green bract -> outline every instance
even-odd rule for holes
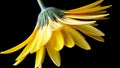
[[[62,18],[64,14],[65,13],[61,10],[57,8],[53,7],[49,7],[41,11],[39,15],[38,16],[38,21],[37,21],[39,24],[41,28],[45,25],[47,24],[48,26],[49,22],[48,23],[49,19],[49,17],[52,21],[56,21],[56,18]]]

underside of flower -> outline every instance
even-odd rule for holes
[[[86,40],[84,36],[81,34],[84,34],[98,41],[103,42],[104,42],[104,39],[101,37],[106,35],[101,31],[94,26],[99,25],[95,23],[98,20],[102,20],[107,19],[105,18],[109,15],[108,12],[107,14],[105,9],[107,9],[112,6],[110,5],[106,6],[102,6],[100,5],[103,1],[104,0],[99,0],[91,4],[78,8],[70,10],[62,10],[57,8],[51,7],[45,8],[42,3],[41,0],[37,0],[42,10],[38,16],[38,18],[36,26],[33,32],[32,33],[26,40],[14,47],[5,51],[0,52],[0,54],[7,54],[15,52],[24,47],[23,51],[20,54],[16,59],[16,61],[14,65],[15,66],[19,64],[25,59],[28,54],[36,53],[35,68],[42,68],[42,64],[44,61],[46,51],[47,52],[51,59],[54,64],[59,67],[61,65],[60,50],[62,50],[64,46],[71,48],[75,46],[76,45],[86,50],[90,50],[91,48],[89,44]]]

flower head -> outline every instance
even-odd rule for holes
[[[78,8],[70,10],[62,10],[57,8],[51,7],[45,8],[41,2],[42,1],[38,0],[38,2],[40,5],[42,9],[42,10],[38,16],[38,18],[36,26],[33,32],[32,33],[26,40],[14,47],[5,51],[2,51],[1,54],[5,54],[12,53],[24,47],[24,48],[20,55],[16,58],[16,63],[13,65],[15,66],[22,62],[26,57],[29,54],[36,53],[35,68],[42,68],[42,64],[44,60],[45,56],[45,54],[46,50],[54,64],[59,67],[61,65],[60,54],[60,50],[63,49],[64,46],[71,48],[75,46],[76,45],[86,50],[90,50],[91,48],[87,41],[86,41],[84,37],[81,33],[82,33],[92,38],[101,42],[104,42],[104,39],[101,37],[105,35],[105,34],[96,28],[95,25],[97,25],[96,22],[98,20],[102,20],[107,18],[105,17],[109,15],[106,11],[107,8],[111,7],[111,5],[105,6],[100,6],[99,4],[103,2],[103,0],[99,0],[91,4]]]

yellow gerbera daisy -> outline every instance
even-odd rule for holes
[[[5,51],[0,52],[0,54],[7,54],[12,53],[19,50],[20,49],[24,47],[23,51],[21,53],[16,59],[16,63],[12,64],[15,66],[22,62],[28,54],[36,53],[35,68],[42,68],[42,64],[44,60],[45,56],[45,54],[46,50],[54,64],[59,67],[61,64],[60,53],[59,53],[62,48],[63,50],[64,45],[70,48],[74,47],[75,44],[80,47],[86,50],[90,50],[91,49],[89,45],[82,34],[80,33],[83,33],[88,36],[92,38],[101,42],[104,42],[104,39],[101,37],[105,35],[105,34],[96,28],[95,29],[96,21],[97,20],[102,20],[107,18],[105,17],[109,15],[106,11],[107,8],[111,7],[111,5],[106,6],[102,6],[99,4],[103,2],[103,0],[99,0],[91,4],[78,8],[70,10],[62,10],[54,7],[50,7],[46,8],[41,1],[42,0],[37,0],[41,8],[41,11],[39,15],[38,14],[38,18],[36,26],[33,32],[32,33],[26,40],[14,47]]]

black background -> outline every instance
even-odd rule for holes
[[[36,23],[38,13],[40,12],[40,9],[38,5],[37,0],[6,0],[2,1],[2,0],[0,2],[0,51],[2,51],[10,48],[16,45],[24,40],[30,35],[33,30]],[[90,44],[92,48],[92,50],[88,51],[82,49],[76,46],[74,48],[70,49],[66,47],[60,52],[61,54],[61,64],[62,64],[60,68],[86,68],[88,67],[93,68],[91,67],[96,68],[110,67],[116,62],[112,61],[116,59],[114,59],[115,53],[114,55],[113,38],[113,30],[112,13],[112,7],[108,9],[108,11],[111,15],[110,16],[111,19],[102,21],[98,21],[99,24],[98,28],[103,31],[106,35],[104,38],[105,40],[105,42],[103,43],[96,41],[88,37],[86,37],[86,39]],[[11,65],[16,61],[14,61],[17,56],[19,55],[22,50],[22,49],[14,53],[5,55],[0,55],[0,68],[34,68],[34,66],[35,54],[29,55],[26,58],[22,63],[15,67]],[[62,9],[70,9],[79,7],[93,2],[97,0],[43,0],[44,4],[48,7],[54,6],[55,7]],[[52,62],[49,57],[47,54],[45,60],[43,64],[43,68],[57,68]],[[112,4],[111,0],[106,0],[101,4],[105,5]]]

